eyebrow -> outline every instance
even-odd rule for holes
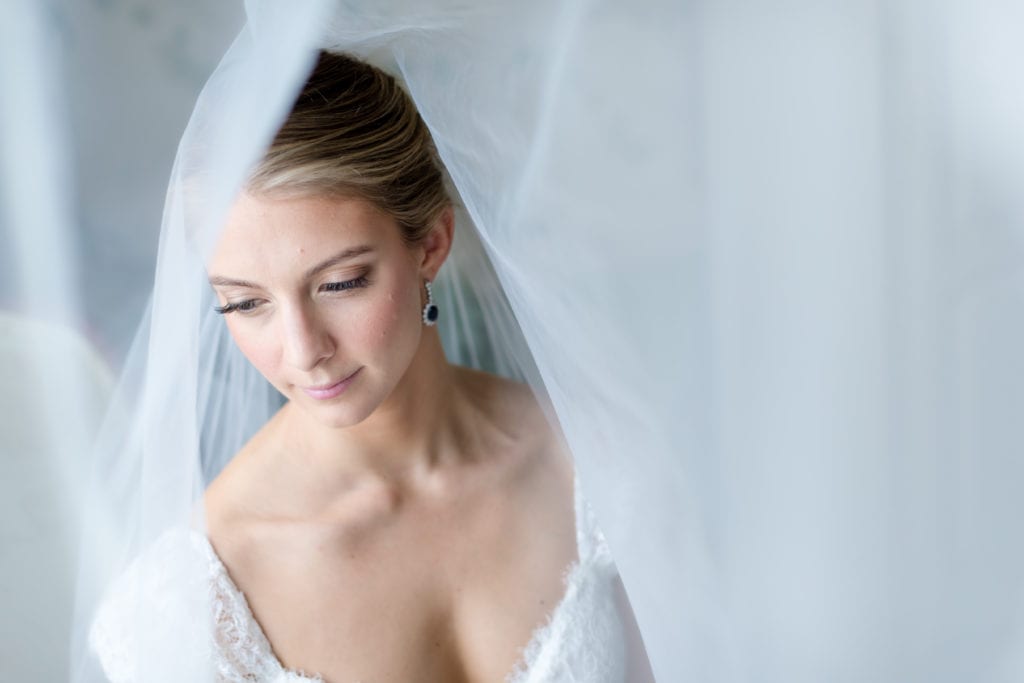
[[[361,245],[349,248],[329,258],[306,271],[304,276],[306,280],[311,278],[320,272],[349,259],[374,251],[372,247],[368,245]]]
[[[322,271],[347,260],[374,251],[370,245],[361,245],[347,249],[323,261],[306,271],[304,278],[309,279]],[[209,277],[210,284],[214,286],[229,286],[259,289],[259,285],[253,282],[213,275]]]

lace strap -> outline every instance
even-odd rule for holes
[[[578,472],[574,476],[574,505],[576,520],[576,540],[581,563],[585,563],[597,556],[608,553],[607,544],[598,526],[595,514],[583,494]]]
[[[208,578],[203,566],[196,563],[187,535],[182,529],[173,529],[165,532],[130,562],[123,572],[111,582],[94,616],[89,633],[89,644],[111,683],[130,683],[152,679],[153,672],[162,667],[170,671],[169,676],[193,680],[210,669],[212,654],[209,645],[209,630],[200,619],[208,612]]]

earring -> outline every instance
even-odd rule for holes
[[[423,309],[422,317],[423,323],[427,326],[434,326],[438,320],[439,314],[439,307],[433,302],[431,281],[425,279],[425,284],[427,295],[427,301]]]

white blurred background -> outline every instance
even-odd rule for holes
[[[4,0],[0,10],[0,408],[0,681],[59,681],[68,679],[68,650],[76,566],[76,531],[91,442],[151,291],[161,212],[175,150],[198,92],[245,19],[241,3],[169,2],[158,0]]]

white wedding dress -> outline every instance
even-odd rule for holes
[[[607,545],[590,508],[581,495],[578,477],[575,486],[576,535],[579,558],[565,571],[563,597],[525,647],[515,668],[506,676],[506,683],[554,683],[558,682],[621,683],[627,680],[626,622],[616,601],[618,574]],[[186,556],[202,568],[208,583],[214,642],[209,645],[210,667],[218,683],[307,683],[323,680],[314,673],[286,669],[275,656],[273,648],[254,617],[242,592],[237,588],[205,535],[188,528],[169,530],[148,549],[147,567],[166,567],[164,560],[179,560]],[[181,588],[169,575],[155,571],[142,578],[138,559],[115,581],[98,611],[90,633],[90,643],[111,683],[135,683],[136,642],[129,624],[139,608],[160,610],[156,617],[169,623],[184,618],[177,607],[189,601],[178,599]],[[357,683],[353,681],[333,681],[329,683]]]

